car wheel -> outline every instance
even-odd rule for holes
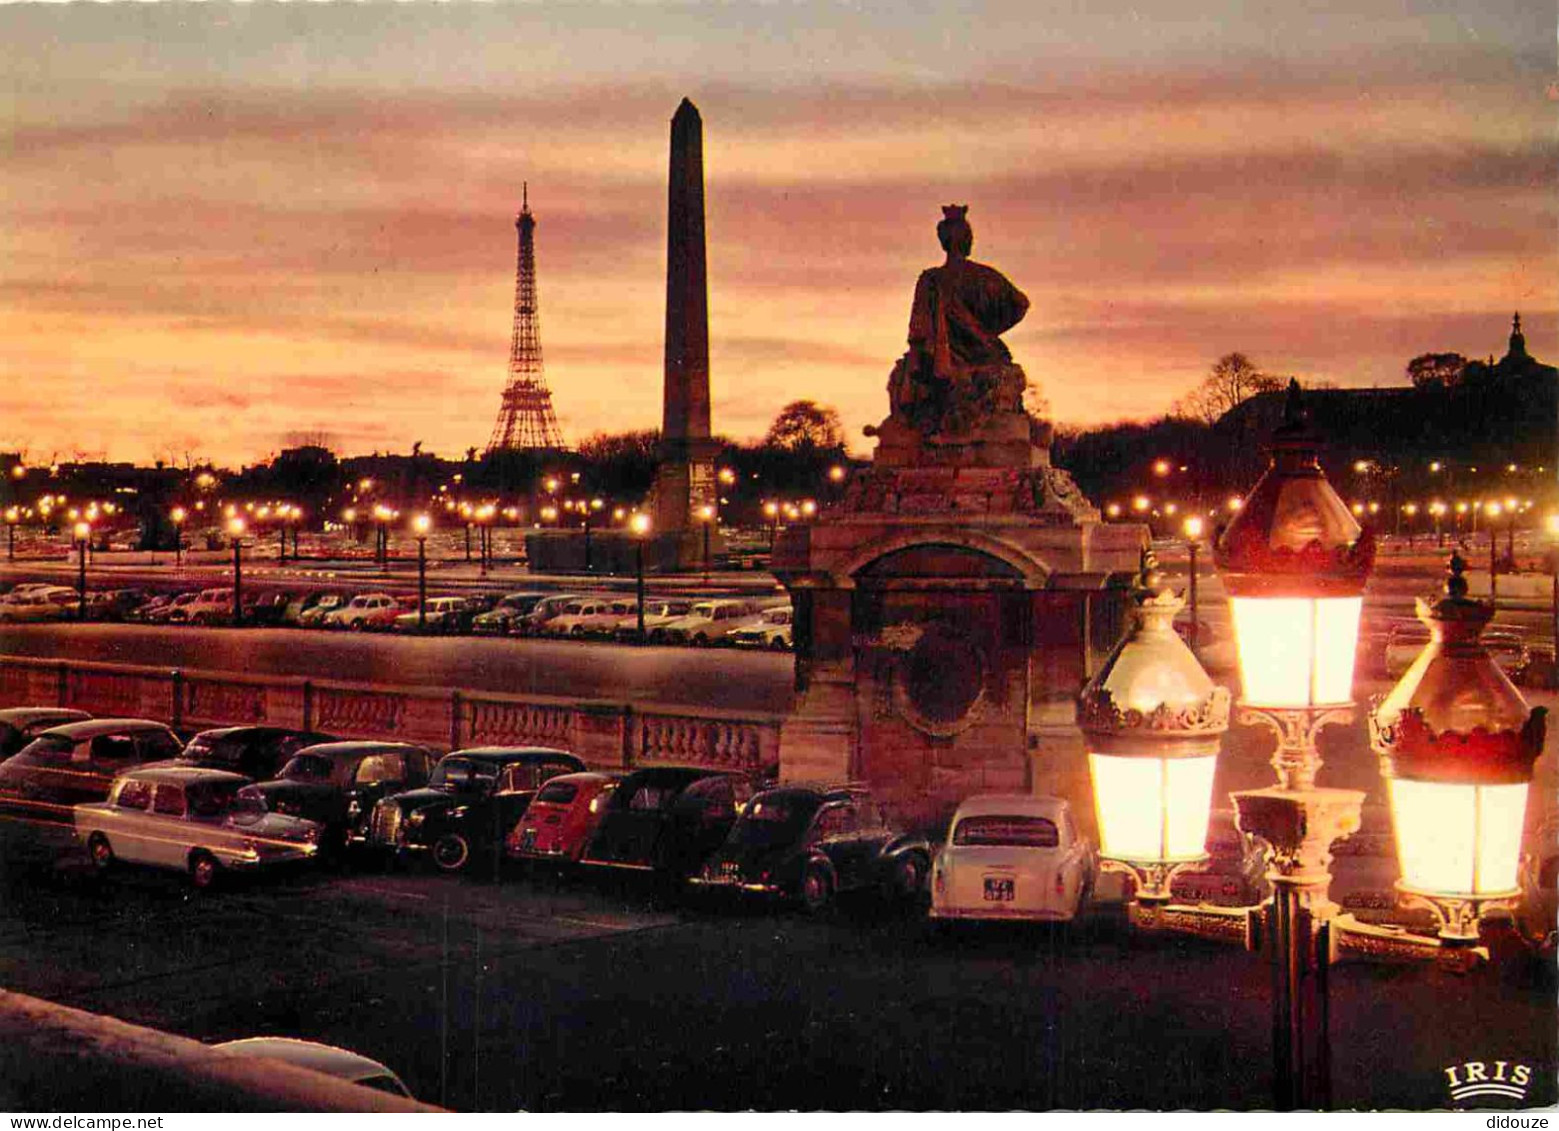
[[[691,643],[696,647],[705,647],[709,645],[710,641],[703,633],[693,635]]]
[[[886,893],[890,898],[910,902],[918,900],[923,894],[929,867],[925,858],[916,852],[907,852],[894,861],[889,875]]]
[[[214,886],[218,879],[220,867],[217,861],[209,852],[197,851],[189,858],[189,874],[192,885],[199,890],[207,890]]]
[[[790,650],[790,643],[782,637],[777,636],[771,639],[769,646],[772,650],[784,652]]]
[[[447,833],[440,836],[432,847],[432,860],[438,869],[445,872],[457,872],[465,866],[470,856],[470,845],[465,837],[456,833]]]
[[[103,833],[94,833],[89,839],[87,847],[94,870],[100,873],[108,871],[114,863],[114,856],[110,843]]]
[[[831,906],[835,892],[835,881],[831,870],[826,865],[815,862],[808,865],[803,875],[799,891],[802,908],[810,915],[820,915]]]
[[[350,622],[349,627],[351,631],[362,632],[365,626],[361,619]]]

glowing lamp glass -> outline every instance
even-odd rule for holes
[[[1246,703],[1262,706],[1287,707],[1350,702],[1352,697],[1353,670],[1363,597],[1283,598],[1231,597],[1238,660]]]
[[[1132,757],[1092,754],[1089,758],[1103,856],[1135,861],[1168,861],[1194,859],[1203,855],[1210,812],[1216,755],[1188,758]]]
[[[1388,779],[1403,884],[1423,892],[1451,895],[1475,895],[1508,892],[1517,888],[1520,845],[1528,788],[1526,783],[1487,785]]]

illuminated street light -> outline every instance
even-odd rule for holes
[[[246,523],[242,517],[235,515],[230,517],[227,525],[233,549],[233,625],[240,628],[242,624],[242,537],[246,529]]]
[[[1155,461],[1153,465],[1153,473],[1159,477],[1165,477],[1169,475],[1172,469],[1170,462],[1166,459],[1160,458]]]
[[[1151,504],[1151,500],[1146,496],[1142,495],[1138,495],[1133,498],[1132,503],[1133,510],[1139,513],[1146,512],[1149,508]]]
[[[426,580],[426,540],[432,524],[430,516],[424,513],[414,517],[412,524],[418,547],[418,632],[425,631],[427,595]]]
[[[1379,755],[1392,810],[1401,875],[1397,887],[1408,904],[1428,907],[1435,916],[1443,945],[1471,949],[1478,942],[1480,917],[1491,908],[1512,909],[1521,897],[1518,875],[1521,835],[1534,764],[1543,749],[1546,709],[1528,710],[1526,702],[1479,641],[1494,612],[1494,603],[1469,600],[1462,557],[1453,553],[1444,595],[1432,604],[1419,599],[1416,611],[1433,635],[1428,645],[1370,717],[1371,744]]]
[[[1168,590],[1153,592],[1158,580],[1151,551],[1144,550],[1135,595],[1136,622],[1079,698],[1078,719],[1088,752],[1100,840],[1100,856],[1106,870],[1128,873],[1135,882],[1132,922],[1141,927],[1156,928],[1171,897],[1173,874],[1207,859],[1205,846],[1219,742],[1228,725],[1230,696],[1226,688],[1216,687],[1173,627],[1173,619],[1185,603]]]
[[[702,551],[703,583],[706,587],[710,581],[710,534],[712,526],[716,517],[715,508],[710,505],[706,504],[698,508],[697,515],[702,527]]]
[[[629,522],[629,527],[632,534],[635,548],[637,641],[641,643],[645,641],[645,580],[643,546],[644,540],[651,527],[650,515],[640,512],[633,514]]]
[[[1200,516],[1190,516],[1183,522],[1183,530],[1187,540],[1188,560],[1188,592],[1191,617],[1187,642],[1193,653],[1198,645],[1200,627],[1198,601],[1198,560],[1199,541],[1204,531],[1204,523]]]
[[[187,510],[181,506],[175,506],[170,513],[170,517],[175,530],[176,569],[182,569],[182,556],[183,542],[182,527],[187,517]]]
[[[86,581],[87,555],[91,532],[91,525],[83,520],[74,525],[73,531],[78,551],[78,620],[84,622],[86,618]]]
[[[8,550],[7,554],[8,562],[14,561],[15,528],[21,517],[19,509],[12,505],[6,510],[5,515],[8,531]]]

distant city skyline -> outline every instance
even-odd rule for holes
[[[660,425],[667,124],[682,96],[704,116],[714,430],[737,441],[759,437],[785,402],[804,397],[839,408],[853,451],[871,451],[860,430],[887,414],[885,383],[904,341],[915,274],[941,258],[933,230],[943,203],[968,203],[977,258],[1000,267],[1033,301],[1008,342],[1060,422],[1083,425],[1162,414],[1224,354],[1239,349],[1270,373],[1351,387],[1402,383],[1407,359],[1430,350],[1500,356],[1516,309],[1534,356],[1559,361],[1551,7],[1511,0],[1478,7],[1365,0],[1315,14],[1277,3],[1090,4],[1041,13],[1018,1],[938,9],[869,2],[565,4],[1,5],[8,151],[0,176],[1,449],[62,459],[258,461],[304,435],[325,435],[345,454],[423,449],[451,459],[487,442],[507,374],[520,184],[530,182],[545,374],[567,439]]]

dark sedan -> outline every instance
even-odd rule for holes
[[[441,760],[426,787],[383,798],[373,810],[368,843],[398,855],[426,853],[438,869],[449,872],[463,871],[476,855],[498,863],[505,835],[516,824],[543,783],[556,776],[583,771],[586,763],[566,751],[537,747],[480,747],[451,752]]]
[[[436,756],[424,747],[400,742],[350,741],[303,747],[288,760],[276,778],[256,785],[270,810],[319,822],[327,828],[324,843],[329,849],[365,840],[366,819],[382,796],[426,784]]]
[[[586,865],[652,872],[667,880],[679,880],[692,872],[724,842],[741,808],[764,784],[751,775],[699,768],[656,767],[639,770],[627,776],[608,798],[600,824],[580,860]]]
[[[109,718],[68,723],[42,732],[20,751],[0,764],[0,817],[4,817],[6,854],[22,855],[34,850],[74,847],[73,806],[105,800],[116,777],[143,764],[176,758],[183,745],[173,731],[161,723],[140,719]]]
[[[17,707],[0,710],[0,758],[5,758],[19,751],[43,731],[68,723],[88,720],[92,717],[88,712],[65,708],[43,707]]]
[[[727,841],[689,881],[696,887],[739,891],[796,900],[811,913],[824,909],[838,892],[872,888],[897,899],[917,900],[923,892],[932,854],[926,838],[907,832],[886,817],[878,803],[863,786],[784,786],[754,796],[730,831]]]
[[[285,764],[302,748],[337,741],[333,735],[273,726],[252,725],[205,730],[193,736],[179,756],[179,761],[206,768],[235,772],[256,781],[263,781],[274,778]]]

